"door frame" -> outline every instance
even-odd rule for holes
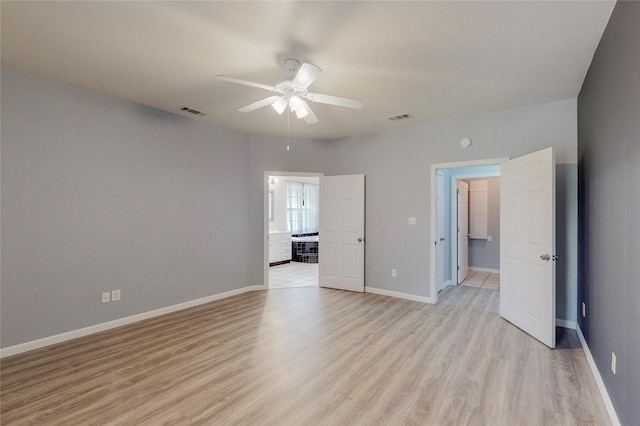
[[[269,176],[296,177],[320,177],[326,175],[323,173],[295,172],[273,171],[264,171],[263,180],[263,286],[265,289],[269,289],[269,206],[268,202],[269,194],[269,186],[268,182]]]
[[[431,183],[430,202],[430,234],[435,239],[436,231],[436,222],[437,202],[436,193],[437,171],[444,169],[452,169],[483,166],[499,166],[502,162],[512,159],[509,157],[499,157],[499,158],[475,160],[464,161],[445,163],[435,163],[431,164],[430,179]],[[429,282],[430,288],[430,299],[433,304],[438,303],[438,294],[436,290],[436,248],[435,244],[430,244],[430,278]],[[456,179],[492,177],[485,172],[481,173],[471,173],[463,175],[450,176],[453,194],[455,190]],[[457,255],[457,241],[450,235],[449,239],[452,243],[451,252],[451,265],[454,269]],[[450,196],[452,205],[456,202],[455,198]],[[451,224],[452,228],[457,225]]]
[[[455,280],[453,275],[457,270],[458,242],[457,238],[453,238],[453,234],[457,236],[457,226],[455,222],[457,219],[457,199],[452,196],[450,201],[450,221],[451,227],[449,231],[452,235],[451,240],[452,241],[450,254],[451,260],[452,281],[454,285],[457,285],[457,276]],[[487,178],[500,177],[500,171],[496,172],[498,173],[488,172],[467,173],[461,174],[455,174],[450,177],[450,190],[452,195],[456,193],[458,180],[470,180]],[[499,164],[495,164],[493,165],[484,165],[487,166],[499,166]],[[462,169],[467,167],[458,167]]]
[[[446,283],[444,279],[444,271],[446,258],[445,254],[446,248],[446,240],[444,237],[447,233],[445,227],[445,208],[444,203],[445,187],[446,183],[444,174],[442,170],[437,170],[436,173],[436,219],[436,231],[435,236],[436,240],[434,245],[436,253],[436,293],[446,287]],[[438,258],[438,254],[439,250],[441,255],[441,259]],[[438,198],[441,202],[437,202]]]

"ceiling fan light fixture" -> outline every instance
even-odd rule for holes
[[[303,102],[299,97],[294,95],[290,97],[289,101],[289,105],[293,111],[297,112],[297,111],[303,107]]]
[[[295,112],[298,119],[302,117],[307,124],[313,124],[319,121],[317,117],[306,101],[355,109],[361,109],[364,105],[362,100],[341,97],[310,92],[306,89],[324,72],[318,66],[308,63],[301,63],[293,58],[287,58],[284,63],[290,71],[290,75],[283,77],[272,86],[260,83],[244,80],[221,74],[214,76],[220,80],[261,89],[274,93],[274,95],[257,101],[239,109],[238,112],[249,112],[271,105],[280,116],[289,107],[288,118],[291,112]]]
[[[296,117],[300,119],[305,117],[309,114],[309,110],[307,105],[303,103],[303,105],[295,111],[296,113]]]
[[[273,103],[272,106],[276,111],[278,114],[282,115],[287,106],[287,98],[283,97]]]

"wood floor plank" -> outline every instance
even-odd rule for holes
[[[610,423],[575,331],[559,329],[557,350],[549,349],[498,316],[499,291],[486,288],[458,286],[443,289],[437,306],[365,293],[353,293],[313,287],[270,290],[239,295],[0,360],[0,422],[4,425],[186,425],[193,424],[212,425],[411,425],[541,425],[605,425]]]

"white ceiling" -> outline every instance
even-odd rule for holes
[[[310,104],[321,122],[310,125],[291,116],[291,136],[330,139],[521,107],[576,97],[615,3],[611,1],[525,2],[289,2],[135,2],[13,2],[1,1],[2,62],[36,73],[177,114],[181,105],[207,112],[208,116],[193,118],[228,128],[256,134],[286,135],[286,117],[267,107],[246,114],[236,109],[272,94],[266,91],[216,80],[214,74],[224,74],[272,85],[287,71],[281,61],[289,56],[318,65],[324,72],[309,89],[315,92],[362,99],[366,106],[360,111],[314,103]],[[414,119],[392,122],[386,117],[410,112]]]

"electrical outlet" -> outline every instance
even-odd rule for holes
[[[582,302],[582,315],[584,319],[586,316],[586,306],[585,302]]]
[[[616,374],[616,368],[617,360],[616,356],[614,352],[612,352],[611,357],[611,369],[614,375]]]
[[[106,303],[110,302],[111,293],[109,292],[103,292],[102,294],[101,303]]]
[[[112,290],[111,295],[111,300],[115,302],[121,300],[121,290],[119,289],[115,290]]]
[[[492,235],[488,235],[487,237],[487,241],[490,242],[492,242]]]
[[[397,278],[397,269],[392,269],[391,272],[391,276],[395,278],[396,276]]]

